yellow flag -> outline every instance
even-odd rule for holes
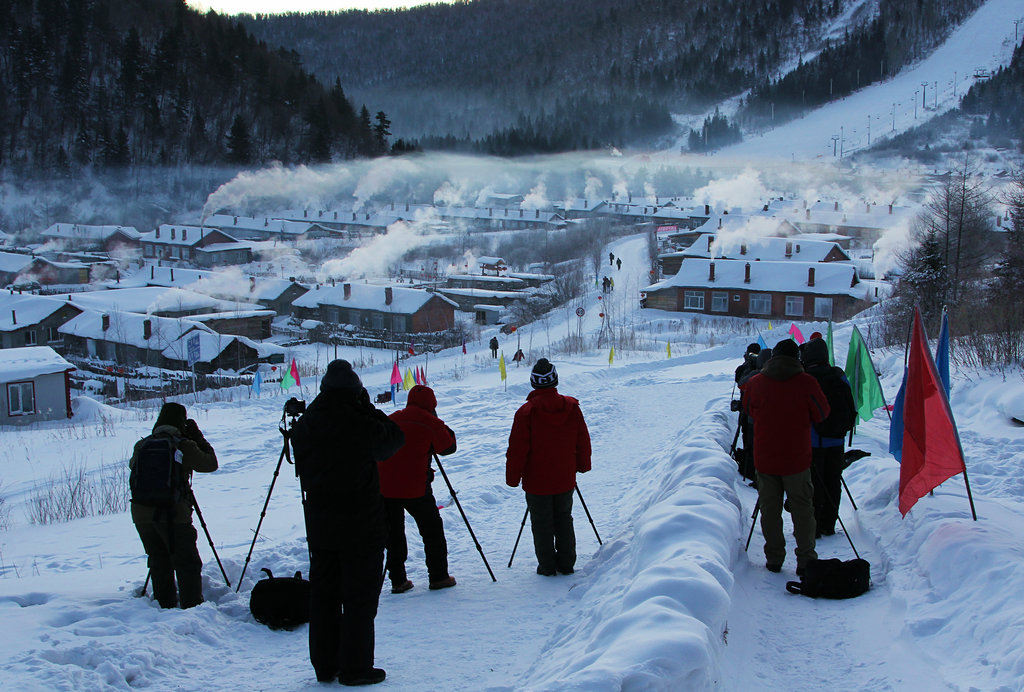
[[[667,342],[667,349],[666,347],[667,353],[667,357],[670,358],[672,357],[671,346],[670,342]]]
[[[403,389],[406,391],[411,390],[414,385],[415,387],[415,380],[412,373],[411,368],[407,367],[407,370],[403,382]]]
[[[610,366],[613,363],[615,354],[614,347],[613,345],[610,349],[609,355],[609,359],[608,361]]]
[[[500,356],[499,364],[499,368],[501,380],[506,380],[507,376],[506,366],[503,351]]]
[[[769,330],[773,330],[773,328],[770,320],[769,319],[767,329]]]

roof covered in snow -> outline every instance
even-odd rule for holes
[[[678,254],[688,257],[698,257],[711,258],[722,257],[734,259],[784,261],[798,261],[821,262],[834,250],[841,256],[839,260],[850,260],[849,256],[833,242],[807,239],[797,239],[765,236],[746,238],[739,236],[720,236],[714,233],[701,233],[690,247]],[[745,248],[746,254],[741,253]]]
[[[834,262],[828,263],[786,261],[748,261],[724,259],[712,260],[691,257],[683,260],[678,273],[648,287],[648,292],[675,287],[718,289],[738,289],[767,292],[790,292],[825,295],[848,295],[863,298],[864,287],[853,287],[858,280],[852,264]],[[814,269],[814,286],[808,285],[809,269]],[[750,282],[745,282],[745,267],[750,264]],[[714,281],[710,280],[710,266],[713,262],[715,269]]]
[[[7,272],[17,272],[21,271],[29,265],[35,258],[29,255],[14,253],[0,252],[0,271]]]
[[[61,296],[65,301],[69,298],[73,304],[102,312],[107,311],[119,311],[144,314],[162,312],[221,311],[224,307],[221,302],[209,296],[183,289],[145,286],[147,287],[121,288],[98,291],[79,292]]]
[[[103,241],[112,236],[119,233],[129,238],[136,239],[140,238],[142,234],[134,227],[114,225],[94,225],[67,223],[55,223],[42,232],[42,236],[53,239],[67,239]]]
[[[196,329],[213,334],[217,333],[208,327],[197,322],[185,319],[160,317],[126,312],[116,312],[108,313],[110,323],[107,329],[103,329],[103,312],[88,310],[70,320],[58,329],[60,333],[73,336],[129,345],[144,349],[163,349],[176,341],[189,332]],[[148,340],[144,338],[144,323],[147,319],[151,321],[151,336]]]
[[[47,318],[67,303],[54,297],[29,294],[10,293],[5,291],[0,293],[0,331],[15,331],[29,325],[36,324]]]
[[[10,382],[22,379],[30,379],[41,375],[57,373],[75,369],[75,367],[49,347],[45,346],[35,346],[19,348],[0,349],[0,382]]]
[[[344,296],[344,283],[333,286],[320,286],[311,290],[294,301],[293,305],[297,307],[312,308],[322,305],[328,305],[366,310],[373,310],[403,314],[412,314],[419,311],[433,296],[456,307],[456,303],[438,293],[433,293],[419,289],[396,287],[391,287],[393,298],[390,305],[386,304],[385,286],[353,283],[350,297],[346,300]]]

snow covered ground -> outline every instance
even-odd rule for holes
[[[429,371],[440,414],[459,436],[459,452],[442,461],[498,581],[492,582],[439,474],[434,486],[448,534],[454,589],[428,592],[422,549],[411,523],[409,573],[417,588],[403,595],[382,594],[377,624],[377,664],[389,671],[383,690],[612,690],[891,689],[1016,690],[1024,686],[1024,655],[1018,647],[1024,616],[1015,596],[1024,590],[1024,548],[1019,535],[1024,498],[1024,427],[1010,420],[1024,396],[1021,373],[954,372],[953,400],[980,520],[972,522],[962,477],[953,478],[901,519],[897,507],[898,464],[886,453],[888,425],[884,413],[860,427],[853,446],[872,453],[845,474],[858,510],[845,497],[841,517],[858,552],[872,564],[873,590],[853,601],[818,601],[786,593],[784,583],[795,578],[791,559],[780,575],[765,571],[759,526],[744,553],[754,497],[727,454],[736,421],[729,409],[733,370],[753,333],[747,321],[710,321],[635,308],[643,268],[644,239],[636,236],[610,246],[625,263],[614,275],[618,290],[599,302],[593,292],[580,302],[591,347],[581,354],[550,353],[560,372],[560,391],[580,398],[594,440],[594,470],[578,478],[603,546],[578,503],[574,509],[580,558],[576,575],[551,578],[537,576],[528,527],[511,568],[506,567],[525,509],[522,491],[504,486],[503,455],[513,413],[528,393],[528,368],[510,365],[506,384],[482,341],[430,358]],[[297,485],[290,467],[279,476],[240,594],[226,586],[201,532],[206,603],[190,611],[161,611],[150,599],[132,597],[146,576],[145,557],[126,512],[42,526],[28,524],[27,511],[37,487],[66,468],[82,468],[94,476],[123,465],[131,446],[152,425],[153,410],[116,411],[82,399],[74,423],[0,432],[0,474],[11,526],[0,534],[0,687],[21,690],[135,689],[288,690],[319,688],[307,659],[306,629],[275,633],[256,623],[248,612],[248,591],[265,566],[279,574],[308,569]],[[237,581],[282,447],[277,425],[286,395],[276,392],[254,400],[240,387],[233,401],[185,402],[218,452],[222,469],[196,479],[195,492],[229,579]],[[530,362],[548,353],[546,344],[580,328],[572,306],[520,332]],[[601,311],[638,332],[643,349],[620,352],[609,365],[607,348],[594,346]],[[875,353],[890,401],[903,370],[901,353]],[[385,354],[360,373],[371,392],[385,390],[390,366]],[[820,556],[853,557],[843,531],[819,541]],[[837,352],[842,362],[851,326],[836,329]],[[515,350],[517,335],[499,336],[507,360]],[[311,400],[316,387],[307,377],[302,394]],[[784,336],[778,324],[767,341]],[[800,324],[806,334],[822,325]]]

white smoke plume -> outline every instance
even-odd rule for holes
[[[278,163],[270,167],[256,171],[244,171],[228,182],[223,184],[207,198],[202,211],[203,219],[221,210],[234,210],[259,200],[280,200],[297,206],[324,207],[323,200],[334,197],[352,184],[352,172],[344,166],[313,168],[302,166],[286,168]]]
[[[745,219],[742,223],[731,224],[725,223],[721,229],[714,231],[716,235],[711,247],[712,258],[732,254],[737,254],[741,245],[757,245],[762,239],[777,235],[780,224],[778,220],[762,216],[752,216]]]
[[[645,182],[643,186],[644,192],[645,197],[649,199],[652,203],[657,197],[657,192],[655,186],[649,182]]]
[[[902,257],[921,243],[913,231],[912,222],[904,221],[888,229],[873,245],[873,261],[875,268],[875,277],[881,278],[900,266]]]
[[[353,279],[386,274],[388,267],[399,261],[408,251],[426,243],[423,233],[423,228],[418,225],[399,221],[388,227],[385,234],[374,237],[367,245],[357,248],[344,258],[329,260],[323,264],[317,274],[318,280],[323,281],[331,279]]]
[[[625,180],[619,180],[614,183],[612,195],[613,199],[617,201],[626,201],[629,197],[629,192],[628,185]]]
[[[547,192],[545,182],[539,181],[524,198],[522,208],[527,210],[548,209],[551,205],[546,196]]]
[[[718,179],[712,181],[695,191],[694,196],[695,202],[702,204],[708,204],[715,208],[740,208],[748,211],[760,207],[770,194],[766,187],[762,184],[758,174],[750,168],[732,178]]]
[[[587,200],[594,199],[599,199],[603,196],[604,185],[602,181],[587,170],[584,192],[584,196]]]
[[[370,164],[369,169],[357,184],[353,195],[356,199],[353,211],[359,211],[376,195],[380,195],[387,192],[398,182],[406,183],[420,174],[419,168],[410,160],[402,157],[388,157],[374,160]]]
[[[433,193],[433,204],[440,206],[464,206],[469,193],[469,180],[461,180],[457,183],[453,183],[451,180],[447,180]]]

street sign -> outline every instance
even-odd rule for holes
[[[575,312],[578,317],[583,317],[585,314],[585,309],[582,307],[578,307]]]
[[[187,349],[187,358],[188,366],[191,367],[200,359],[200,338],[198,333],[193,333],[188,339],[186,343]]]

